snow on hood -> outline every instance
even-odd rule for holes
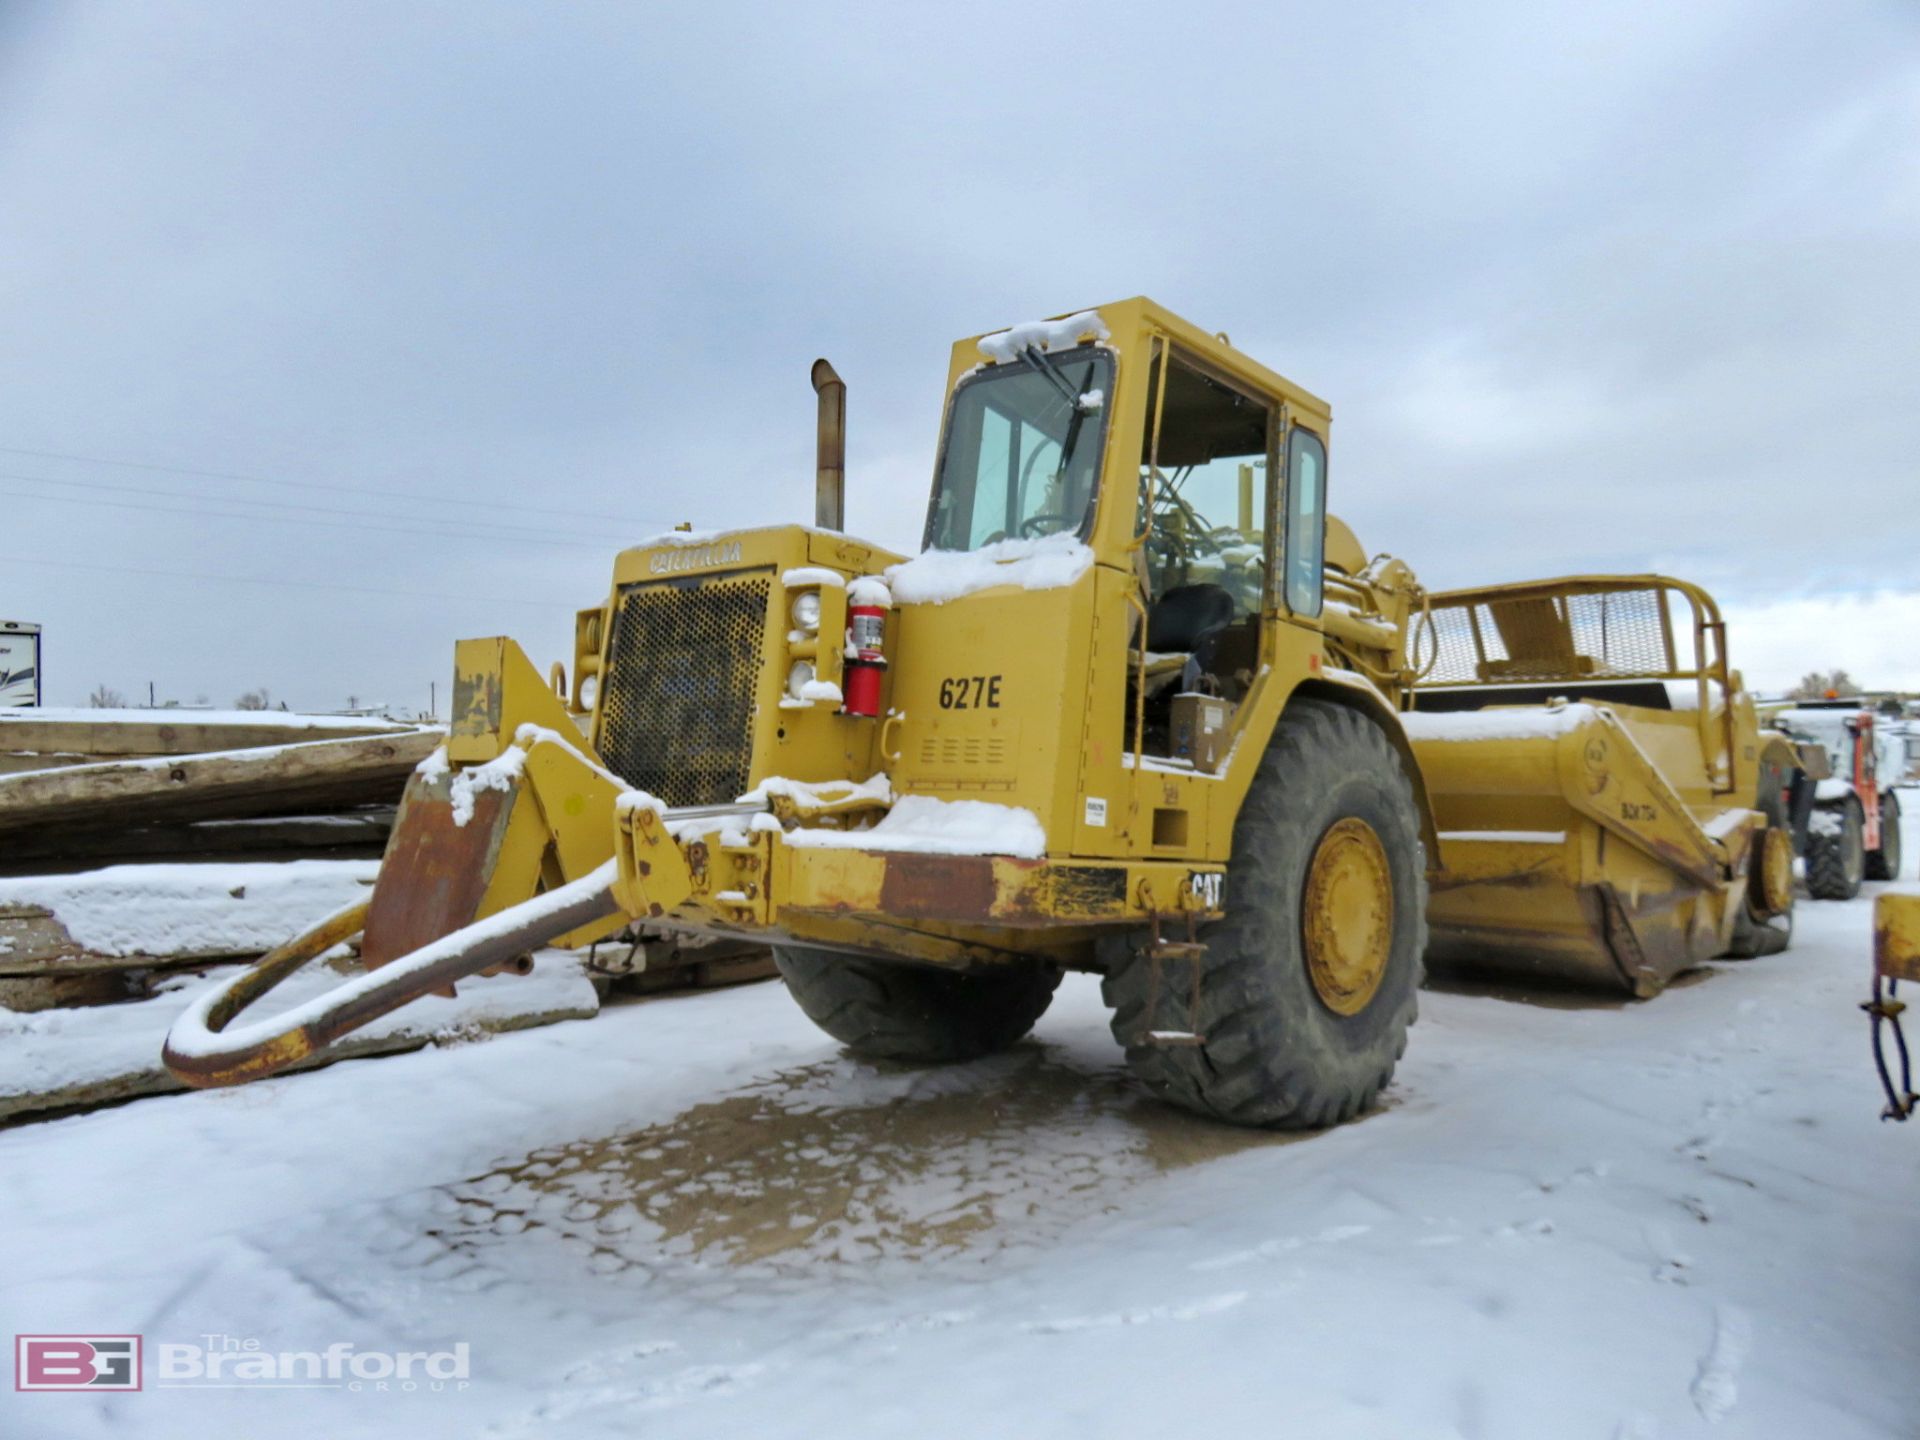
[[[845,587],[846,579],[840,572],[823,567],[806,566],[785,570],[782,575],[782,586],[789,589],[810,586],[826,586]]]
[[[1409,712],[1400,716],[1409,739],[1416,742],[1458,742],[1497,739],[1553,738],[1567,733],[1595,717],[1599,712],[1591,705],[1571,704],[1552,709],[1525,707],[1458,712]]]
[[[622,549],[629,551],[665,547],[685,547],[707,545],[723,538],[732,538],[781,530],[798,529],[810,535],[824,536],[865,546],[870,549],[884,551],[887,547],[847,532],[809,525],[750,525],[737,527],[676,530],[653,534],[625,544]]]
[[[1088,334],[1100,341],[1108,340],[1110,332],[1097,310],[1085,310],[1061,319],[1024,322],[981,338],[977,343],[979,351],[989,359],[1002,363],[1017,359],[1029,346],[1037,346],[1043,351],[1071,348]]]
[[[665,546],[691,546],[707,544],[729,532],[717,529],[689,529],[658,533],[638,540],[629,548],[655,548]]]
[[[895,604],[939,604],[997,586],[1015,586],[1029,590],[1060,588],[1073,584],[1093,566],[1094,552],[1070,533],[1027,539],[1006,539],[972,551],[928,551],[914,559],[887,568],[885,575]]]
[[[1046,834],[1037,816],[1031,810],[972,800],[944,801],[922,796],[902,796],[876,825],[864,830],[796,829],[786,833],[785,844],[796,847],[837,848],[957,855],[995,855],[1038,859],[1046,853]]]

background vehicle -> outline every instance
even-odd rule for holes
[[[1797,739],[1818,744],[1827,754],[1830,776],[1818,781],[1804,839],[1805,874],[1809,893],[1820,899],[1850,899],[1858,893],[1864,879],[1885,880],[1897,879],[1901,864],[1900,804],[1895,789],[1905,770],[1904,742],[1892,736],[1883,720],[1858,700],[1807,701],[1772,713],[1771,723]]]
[[[42,691],[39,658],[41,638],[40,625],[0,620],[0,707],[30,707],[39,705]]]

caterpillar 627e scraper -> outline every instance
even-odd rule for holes
[[[1651,994],[1687,965],[1783,944],[1791,906],[1791,845],[1776,813],[1789,746],[1760,736],[1708,595],[1662,576],[1571,579],[1428,596],[1401,560],[1368,556],[1327,507],[1329,406],[1153,302],[1136,299],[967,339],[954,346],[923,554],[911,560],[839,533],[843,387],[822,361],[819,526],[665,534],[618,555],[606,599],[578,616],[571,692],[504,638],[460,643],[448,746],[411,781],[372,900],[294,940],[181,1017],[165,1055],[191,1085],[224,1085],[284,1069],[372,1018],[468,975],[620,931],[769,942],[794,998],[823,1029],[859,1053],[915,1061],[960,1060],[1012,1044],[1037,1021],[1066,968],[1101,973],[1115,1033],[1140,1077],[1176,1103],[1247,1125],[1319,1127],[1362,1111],[1389,1080],[1414,1017],[1424,955]],[[357,936],[367,973],[299,1009],[240,1026],[239,1012],[309,959]]]

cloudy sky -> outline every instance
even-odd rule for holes
[[[850,383],[849,528],[903,548],[916,543],[953,337],[1140,292],[1154,296],[1333,401],[1333,498],[1370,548],[1404,554],[1435,587],[1587,569],[1665,568],[1710,583],[1736,618],[1733,657],[1761,685],[1841,662],[1869,683],[1920,685],[1920,6],[1898,3],[1403,4],[949,5],[45,4],[0,0],[0,616],[44,623],[50,702],[79,704],[94,686],[220,703],[263,684],[296,706],[424,705],[458,635],[514,633],[542,664],[568,650],[572,610],[600,598],[614,549],[681,520],[727,525],[811,519],[812,358],[829,355]]]

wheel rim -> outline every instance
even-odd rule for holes
[[[1352,1016],[1363,1011],[1380,988],[1390,957],[1394,915],[1392,875],[1385,849],[1372,827],[1354,816],[1337,821],[1322,837],[1309,864],[1302,909],[1304,950],[1310,980],[1320,1001],[1337,1014]]]
[[[1792,868],[1792,842],[1787,832],[1779,828],[1769,828],[1763,835],[1761,854],[1761,903],[1768,914],[1784,913],[1791,906],[1793,881]]]

